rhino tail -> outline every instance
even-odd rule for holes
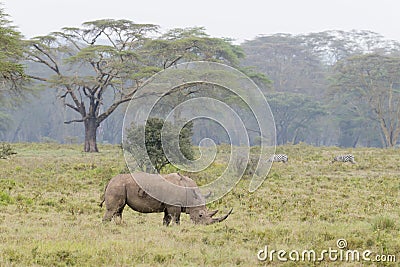
[[[101,202],[98,204],[101,208],[102,207],[104,202],[105,202],[105,193],[108,186],[111,180],[110,180],[105,187],[104,191],[101,197],[100,198]]]
[[[103,207],[103,203],[105,202],[105,189],[104,192],[101,196],[100,199],[101,201],[98,205],[101,207]]]
[[[101,203],[98,204],[100,205],[98,206],[103,207],[103,203],[105,202],[104,195],[103,198],[101,202]]]

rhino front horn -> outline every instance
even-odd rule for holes
[[[232,212],[233,209],[231,207],[231,210],[225,215],[221,217],[217,218],[212,218],[212,223],[221,222],[227,218]]]

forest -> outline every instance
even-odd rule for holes
[[[180,63],[201,60],[206,60],[223,63],[238,69],[255,81],[265,95],[275,120],[277,145],[302,143],[318,146],[361,147],[393,147],[397,145],[400,132],[400,43],[386,39],[377,33],[368,31],[327,31],[299,35],[285,34],[261,35],[237,45],[228,38],[216,38],[209,36],[203,28],[172,29],[166,33],[157,33],[159,25],[137,24],[123,20],[99,20],[82,24],[82,28],[64,28],[55,33],[22,41],[19,59],[26,74],[21,90],[6,89],[1,91],[0,124],[0,141],[15,142],[85,143],[85,151],[97,151],[96,142],[115,144],[121,143],[121,134],[124,115],[128,102],[151,75]],[[226,136],[212,122],[194,121],[193,144],[205,137],[211,137],[218,144],[226,142]],[[197,92],[216,93],[197,85]],[[92,123],[87,117],[95,118]]]

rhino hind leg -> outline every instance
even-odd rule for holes
[[[122,205],[122,206],[115,210],[116,209],[109,209],[107,208],[106,212],[102,220],[103,222],[110,221],[111,221],[113,218],[116,224],[121,224],[122,218],[122,213],[125,206],[125,205],[126,204]]]
[[[114,213],[112,212],[114,211],[110,211],[108,209],[103,217],[102,221],[104,222],[109,221],[111,221],[112,218]]]
[[[120,224],[122,219],[122,213],[124,208],[126,204],[126,194],[122,193],[118,195],[114,195],[113,197],[107,197],[105,198],[106,210],[105,214],[103,218],[103,222],[108,221],[114,220],[116,224]]]
[[[119,225],[122,223],[122,214],[123,206],[120,212],[119,210],[118,212],[114,214],[114,217],[113,217],[116,224]]]

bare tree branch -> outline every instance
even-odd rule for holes
[[[27,75],[28,78],[36,80],[41,81],[47,82],[48,80],[48,79],[32,75]]]
[[[81,113],[81,111],[75,106],[69,103],[64,103],[64,105],[74,110],[79,113]]]
[[[85,121],[85,117],[84,119],[77,119],[69,121],[65,121],[64,124],[68,124],[80,122],[84,122]]]
[[[43,61],[42,63],[46,64],[50,68],[58,74],[61,75],[59,69],[58,65],[57,64],[54,59],[50,56],[50,54],[45,51],[40,47],[36,44],[34,44],[33,47],[34,47],[48,58],[54,65],[52,66],[47,62],[46,61],[39,58],[40,57],[35,56],[36,58]]]

